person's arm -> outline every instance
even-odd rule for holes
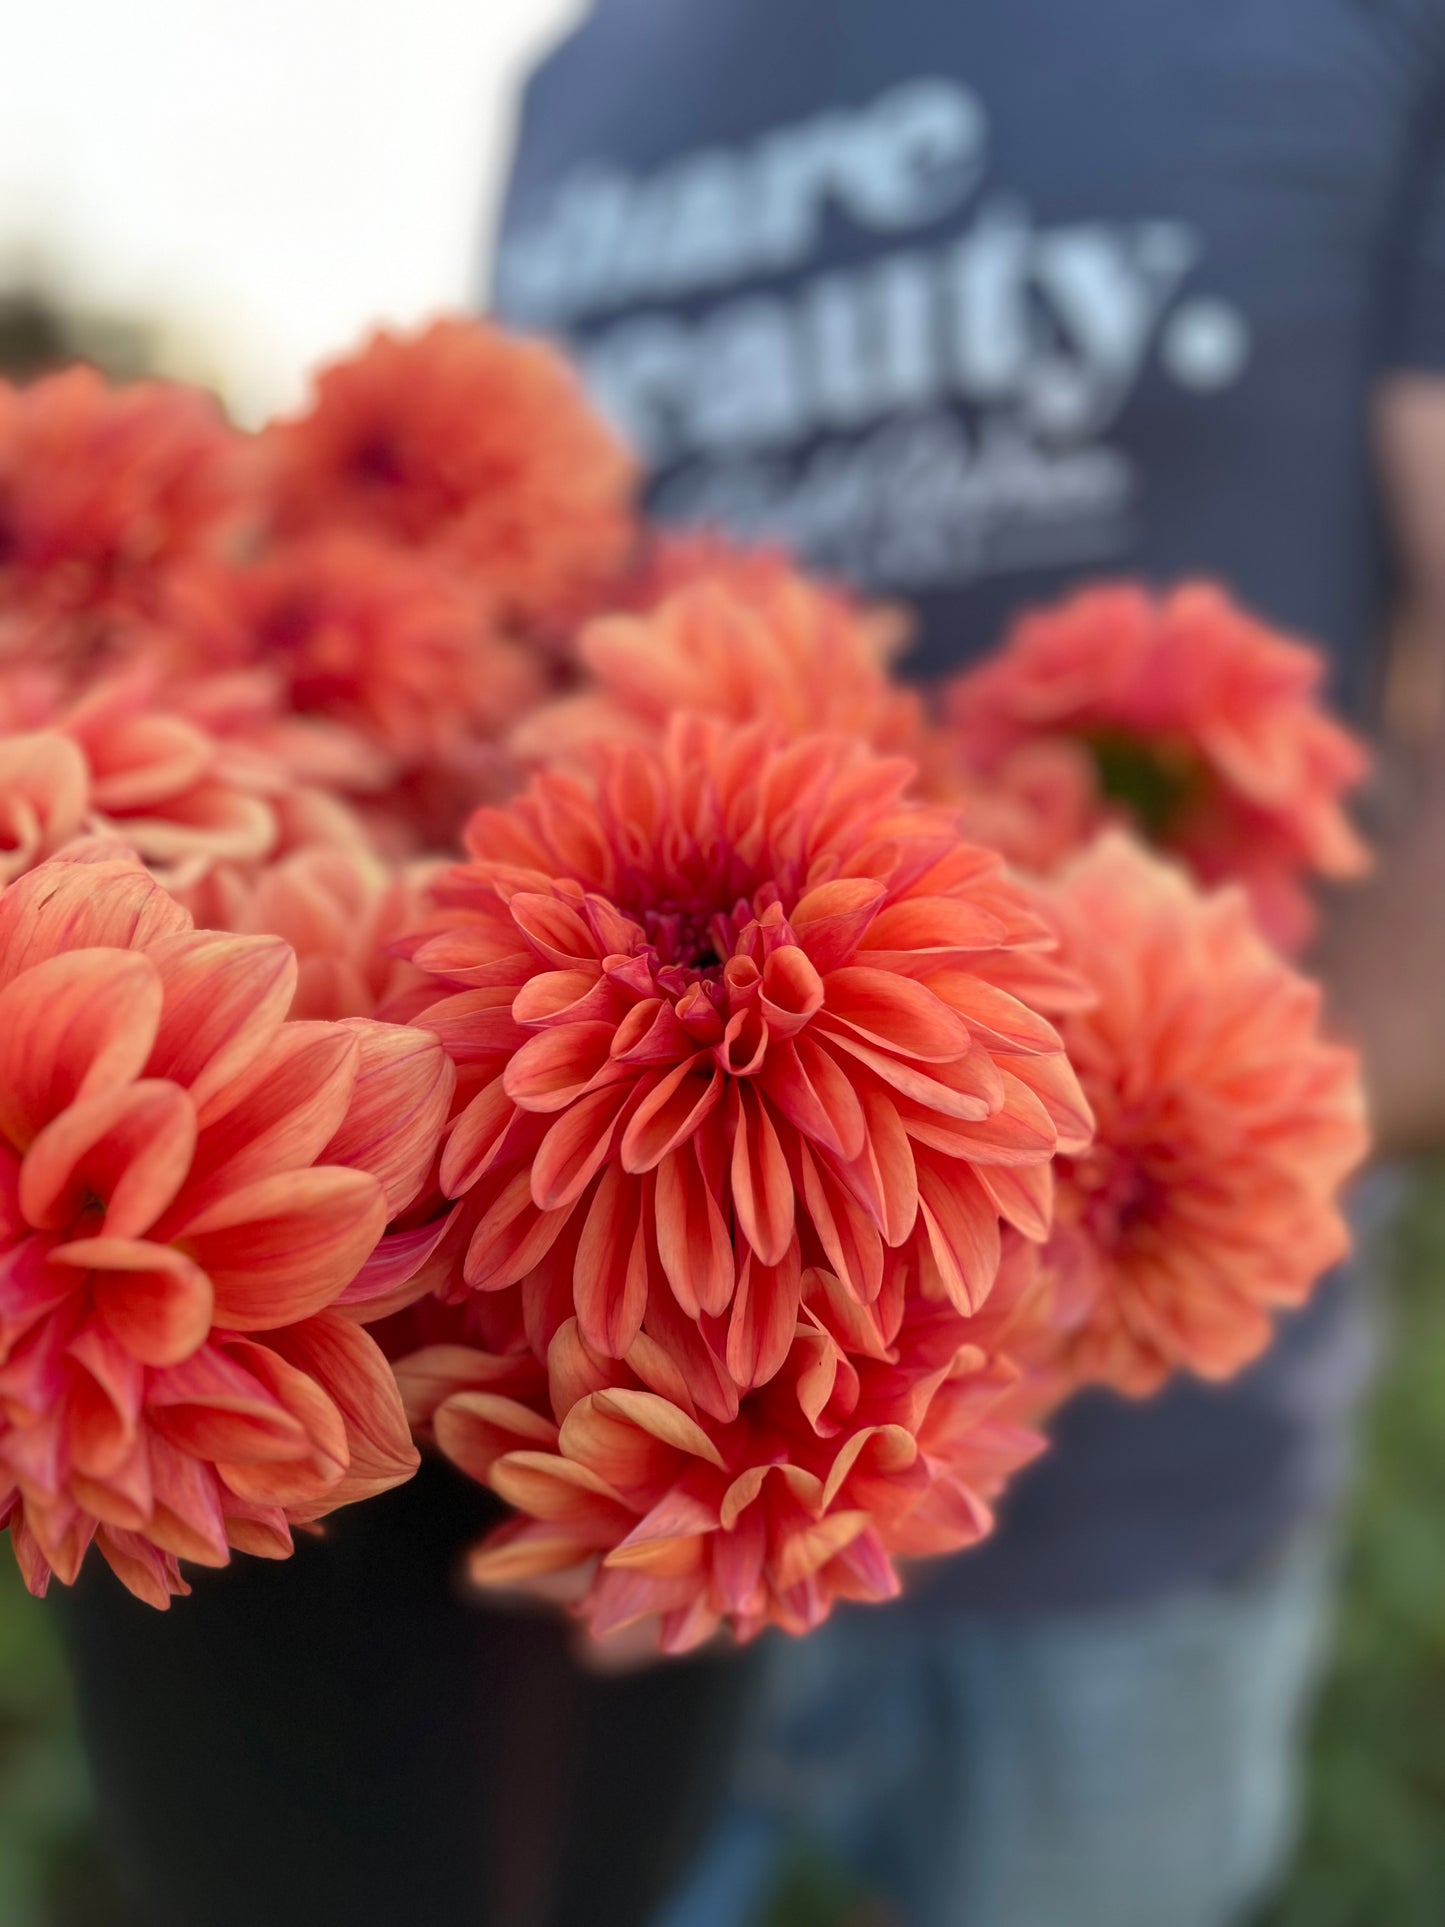
[[[1378,1151],[1383,1155],[1408,1155],[1445,1146],[1445,372],[1391,376],[1380,388],[1375,421],[1377,461],[1401,587],[1392,623],[1375,796],[1377,867],[1365,883],[1333,898],[1316,962],[1326,978],[1337,1023],[1364,1049]]]

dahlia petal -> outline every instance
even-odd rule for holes
[[[296,958],[288,945],[278,938],[230,936],[188,931],[161,938],[146,949],[160,975],[164,991],[164,1011],[146,1067],[149,1076],[166,1078],[188,1088],[203,1126],[224,1110],[228,1088],[274,1037],[290,1007],[296,986]]]
[[[385,1229],[385,1205],[379,1184],[367,1174],[338,1167],[320,1167],[265,1178],[223,1198],[185,1228],[184,1248],[213,1281],[216,1323],[240,1332],[292,1324],[323,1309],[354,1278]]]
[[[937,1285],[961,1314],[971,1315],[980,1309],[996,1277],[1002,1253],[997,1212],[967,1168],[939,1167],[930,1160],[921,1160],[918,1169],[920,1219],[931,1266],[925,1266],[925,1280]]]
[[[95,1311],[130,1355],[144,1365],[159,1367],[175,1365],[199,1348],[209,1332],[213,1308],[212,1281],[191,1260],[175,1249],[121,1236],[107,1235],[63,1244],[52,1253],[52,1261],[87,1271]]]
[[[530,1173],[523,1169],[508,1180],[475,1225],[467,1251],[462,1276],[473,1290],[494,1291],[516,1283],[544,1259],[571,1217],[571,1206],[548,1212],[540,1211],[532,1200]]]
[[[96,1544],[108,1566],[130,1593],[156,1610],[168,1610],[172,1596],[189,1596],[191,1588],[181,1575],[174,1555],[166,1553],[138,1535],[105,1527],[97,1535]]]
[[[814,1038],[805,1034],[770,1050],[760,1081],[769,1102],[805,1137],[847,1162],[861,1153],[866,1128],[857,1090],[829,1051]]]
[[[170,932],[190,930],[191,917],[120,844],[95,841],[75,845],[9,886],[0,898],[0,986],[7,986],[21,973],[59,953],[95,949],[148,950],[157,939]]]
[[[803,1197],[809,1220],[835,1274],[862,1303],[873,1303],[881,1289],[883,1273],[883,1239],[876,1223],[831,1174],[825,1162],[814,1159],[803,1145],[798,1154],[803,1183]]]
[[[914,896],[884,906],[871,923],[858,960],[876,968],[903,969],[933,967],[955,956],[991,949],[1006,939],[1008,930],[1000,918],[977,903],[957,897]]]
[[[415,1021],[438,1036],[451,1060],[459,1066],[496,1063],[500,1072],[503,1061],[528,1041],[528,1035],[511,1014],[516,985],[514,977],[497,986],[467,989],[430,1004]]]
[[[136,1078],[144,1065],[161,1016],[162,987],[155,968],[144,955],[109,949],[80,949],[39,962],[0,989],[0,1130],[17,1149],[26,1150],[38,1132],[77,1098],[98,1096]]]
[[[887,971],[860,966],[833,971],[826,982],[828,1016],[871,1044],[924,1063],[945,1063],[961,1057],[970,1047],[969,1028],[953,1008],[921,984]]]
[[[706,1058],[695,1056],[684,1060],[657,1080],[637,1104],[621,1140],[620,1155],[624,1169],[635,1174],[651,1170],[695,1135],[722,1095],[723,1079],[718,1070],[709,1068]]]
[[[606,1357],[626,1356],[641,1330],[648,1292],[646,1240],[637,1188],[618,1166],[605,1170],[589,1207],[577,1249],[573,1277],[578,1326],[583,1339]]]
[[[509,1452],[493,1462],[489,1482],[495,1491],[508,1502],[542,1520],[578,1526],[603,1533],[598,1543],[606,1543],[618,1517],[632,1518],[622,1498],[606,1478],[583,1463],[551,1453],[523,1449]]]
[[[733,1202],[739,1224],[753,1251],[765,1265],[777,1265],[787,1250],[794,1228],[794,1195],[792,1181],[777,1131],[766,1105],[755,1092],[744,1086],[729,1093],[734,1105],[731,1183]]]
[[[211,1567],[223,1566],[230,1561],[215,1474],[209,1466],[170,1445],[163,1437],[152,1437],[150,1450],[154,1503],[145,1535],[162,1551]]]
[[[507,908],[519,932],[538,954],[560,969],[574,969],[578,964],[599,963],[601,955],[595,936],[575,909],[555,897],[533,893],[519,892],[511,897]]]
[[[448,1211],[427,1224],[385,1235],[352,1280],[335,1301],[336,1308],[351,1311],[365,1323],[401,1309],[428,1290],[424,1269],[456,1222],[454,1211]]]
[[[565,1108],[590,1088],[594,1078],[620,1075],[612,1068],[609,1053],[614,1032],[610,1023],[586,1022],[541,1031],[528,1038],[508,1061],[503,1080],[507,1095],[524,1110],[553,1111]]]
[[[632,1094],[626,1086],[610,1086],[580,1098],[551,1125],[536,1152],[531,1168],[531,1193],[539,1209],[552,1210],[576,1202],[612,1151],[619,1122]]]
[[[318,1154],[319,1161],[368,1171],[382,1186],[390,1219],[399,1216],[416,1201],[432,1170],[455,1083],[455,1072],[434,1036],[417,1030],[355,1018],[340,1026],[359,1040],[359,1059],[355,1081],[341,1126]]]
[[[788,918],[793,930],[818,971],[824,976],[850,960],[882,907],[886,894],[885,886],[873,878],[842,878],[819,885],[803,895]]]
[[[553,1453],[557,1444],[557,1425],[514,1399],[481,1391],[457,1393],[444,1401],[436,1410],[434,1424],[437,1444],[450,1461],[480,1483],[486,1483],[494,1463],[508,1452],[531,1449]]]
[[[103,1208],[105,1236],[120,1239],[142,1236],[164,1212],[187,1175],[196,1141],[195,1114],[188,1095],[173,1084],[150,1080],[106,1091],[72,1104],[39,1132],[27,1153],[20,1172],[19,1200],[29,1222],[38,1229],[61,1230],[97,1204]]]
[[[656,1175],[656,1237],[659,1260],[677,1303],[689,1317],[721,1313],[730,1301],[735,1286],[736,1264],[727,1221],[704,1175],[695,1144],[687,1142],[663,1158]]]
[[[750,1251],[742,1261],[729,1321],[726,1358],[729,1372],[741,1390],[765,1384],[779,1372],[791,1348],[796,1328],[801,1294],[801,1262],[796,1239],[792,1241],[779,1264],[767,1267]]]
[[[802,1029],[823,1004],[826,993],[824,981],[805,950],[796,945],[786,945],[768,955],[762,975],[761,1008],[773,1037],[789,1037]]]
[[[329,1487],[316,1512],[327,1512],[389,1490],[411,1478],[419,1463],[396,1381],[383,1353],[369,1334],[335,1310],[325,1312],[267,1336],[269,1347],[319,1386],[339,1411],[345,1427],[347,1467],[341,1482]],[[313,1509],[303,1504],[289,1509],[292,1522],[304,1522]]]

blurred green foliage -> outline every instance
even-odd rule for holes
[[[1316,1721],[1301,1852],[1290,1882],[1259,1927],[1439,1927],[1445,1920],[1445,1170],[1445,1164],[1423,1173],[1397,1243],[1393,1357],[1374,1406],[1367,1463],[1358,1495],[1332,1668]],[[0,1922],[5,1927],[118,1927],[116,1906],[94,1840],[82,1754],[51,1616],[25,1594],[8,1556],[0,1559]],[[772,1914],[774,1927],[862,1927],[874,1917],[823,1867],[799,1864]]]

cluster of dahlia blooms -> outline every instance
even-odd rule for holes
[[[14,1550],[31,1588],[74,1579],[89,1546],[155,1605],[186,1589],[181,1563],[289,1553],[293,1528],[405,1480],[423,1443],[498,1495],[503,1520],[470,1557],[474,1580],[566,1603],[598,1637],[636,1626],[663,1651],[817,1625],[838,1601],[890,1598],[915,1560],[975,1544],[1054,1406],[1087,1383],[1144,1396],[1176,1370],[1223,1378],[1246,1365],[1346,1246],[1337,1195],[1366,1148],[1354,1058],[1322,1035],[1318,992],[1271,943],[1301,933],[1306,880],[1362,861],[1340,806],[1362,760],[1319,703],[1313,660],[1207,591],[1100,590],[1024,623],[999,656],[930,702],[898,677],[907,624],[767,552],[645,528],[628,459],[552,351],[477,322],[443,321],[412,335],[383,333],[322,373],[304,410],[248,436],[184,388],[111,388],[84,370],[0,393],[0,1483]]]

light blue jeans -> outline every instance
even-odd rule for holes
[[[1142,1609],[1050,1619],[930,1618],[913,1609],[852,1610],[802,1642],[779,1639],[767,1656],[753,1727],[731,1797],[691,1875],[655,1927],[748,1927],[762,1920],[782,1867],[801,1848],[826,1855],[880,1900],[903,1927],[1226,1927],[1244,1920],[1285,1870],[1294,1835],[1298,1759],[1328,1619],[1333,1560],[1322,1532],[1230,1584]]]

